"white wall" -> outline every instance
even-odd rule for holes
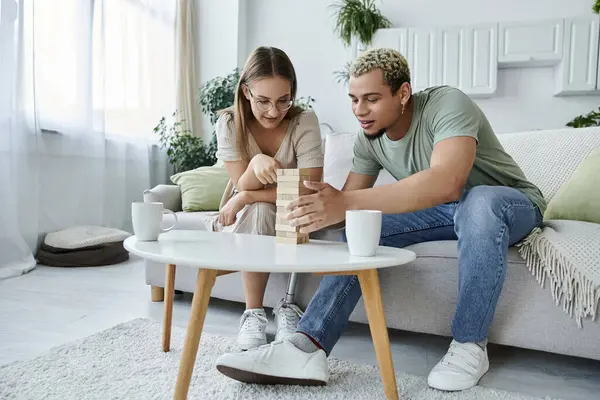
[[[357,130],[358,126],[350,110],[350,102],[343,86],[335,82],[332,72],[340,68],[348,59],[350,53],[333,32],[335,21],[329,8],[333,1],[317,0],[246,0],[246,56],[255,46],[268,45],[279,47],[286,51],[295,65],[299,81],[299,95],[316,97],[315,108],[321,121],[330,123],[336,130]],[[575,116],[587,112],[600,104],[600,96],[553,97],[552,92],[555,86],[554,69],[549,68],[501,69],[498,76],[498,90],[493,98],[476,100],[487,115],[497,132],[562,127]],[[405,27],[461,24],[483,22],[518,21],[534,19],[555,18],[583,15],[591,15],[592,0],[506,0],[500,3],[492,0],[387,0],[379,3],[380,10],[390,19],[395,27]],[[493,13],[489,7],[498,7]]]
[[[244,30],[245,26],[244,7],[244,0],[195,0],[197,7],[198,47],[196,56],[198,60],[196,64],[198,69],[197,74],[200,85],[215,77],[228,75],[239,64],[238,59],[240,54],[245,55],[246,49],[242,34],[240,39],[240,35]],[[202,116],[204,137],[210,140],[213,129],[208,118]],[[199,106],[197,112],[201,112]]]

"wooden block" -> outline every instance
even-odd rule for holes
[[[276,224],[279,225],[288,225],[290,221],[288,220],[283,216],[276,216]]]
[[[286,208],[284,207],[277,207],[276,213],[279,214],[286,214],[290,212],[291,211],[286,210]]]
[[[301,183],[305,180],[310,180],[310,176],[308,175],[301,175],[297,176],[291,175],[281,175],[283,176],[278,176],[277,179],[278,184],[281,183],[290,183],[294,182]]]
[[[304,236],[308,236],[307,234],[298,232],[299,231],[294,232],[280,231],[276,231],[276,236],[280,237],[297,238]]]
[[[276,232],[278,231],[293,232],[297,232],[299,229],[299,227],[295,226],[288,225],[284,224],[276,224],[275,227]]]
[[[279,207],[284,207],[291,203],[294,200],[283,200],[277,199],[276,202],[276,206]]]
[[[298,169],[278,169],[277,171],[277,175],[280,176],[298,176],[309,175],[310,173],[310,169],[306,168],[302,168]]]
[[[291,201],[295,200],[300,196],[296,194],[291,193],[293,194],[282,193],[281,195],[278,191],[277,196],[277,200]]]
[[[281,181],[277,183],[277,188],[278,190],[282,188],[292,188],[305,187],[303,182],[301,181]]]
[[[297,238],[279,237],[275,237],[276,242],[286,244],[304,244],[309,242],[309,237],[305,236]]]
[[[296,197],[300,196],[309,195],[315,193],[315,191],[307,188],[305,187],[293,187],[287,188],[289,187],[280,188],[278,187],[277,191],[278,199],[281,193],[281,195],[286,194],[291,194],[296,195]]]

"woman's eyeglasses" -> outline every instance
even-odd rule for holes
[[[254,96],[249,87],[247,86],[248,91],[253,99],[255,103],[258,110],[262,112],[266,112],[270,110],[273,106],[273,102],[269,100],[254,100]],[[284,99],[286,100],[278,100],[276,103],[276,108],[281,111],[285,111],[291,108],[293,104],[293,100]]]

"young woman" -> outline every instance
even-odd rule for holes
[[[294,68],[289,58],[282,50],[271,47],[258,47],[249,57],[241,73],[236,92],[234,105],[221,113],[216,125],[218,149],[217,158],[225,164],[230,180],[222,200],[219,214],[212,222],[212,228],[216,231],[275,236],[276,198],[276,169],[281,168],[310,168],[312,181],[321,181],[324,160],[318,119],[315,114],[293,105],[298,87]],[[268,321],[263,306],[263,299],[269,275],[265,273],[242,273],[246,308],[240,320],[237,342],[240,349],[251,349],[267,343],[265,331]],[[303,312],[295,305],[282,301],[274,309],[277,332],[275,340],[280,340],[293,334]]]

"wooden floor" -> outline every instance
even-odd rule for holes
[[[74,269],[39,267],[27,275],[0,281],[0,365],[37,356],[51,348],[95,333],[134,318],[144,317],[162,320],[163,304],[150,302],[150,288],[144,284],[143,262],[133,259],[126,263],[110,267]],[[481,382],[483,386],[519,392],[542,397],[549,396],[567,399],[598,399],[600,391],[600,362],[507,347],[489,346],[491,369]],[[396,370],[425,377],[446,350],[449,340],[441,337],[396,331],[389,331]],[[334,350],[332,356],[349,360],[377,365],[367,325],[351,324]],[[205,331],[228,336],[236,336],[238,319],[244,308],[241,304],[212,299],[205,323]],[[187,294],[175,300],[173,322],[175,326],[186,327],[192,296]],[[272,338],[275,328],[269,311],[270,325],[268,331]]]

